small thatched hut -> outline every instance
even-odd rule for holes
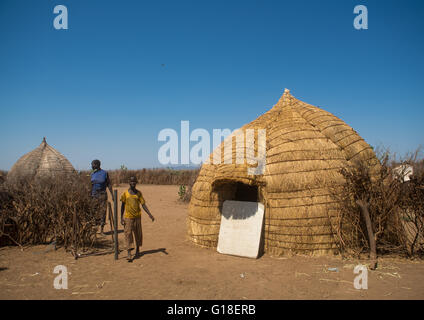
[[[75,170],[70,162],[60,153],[55,149],[47,144],[45,137],[42,142],[37,148],[21,157],[13,166],[7,175],[7,182],[14,182],[22,180],[31,180],[41,178],[48,178],[71,174],[75,173]]]
[[[223,201],[228,200],[253,201],[263,203],[265,207],[264,224],[262,235],[263,248],[265,252],[276,255],[288,253],[297,253],[318,255],[333,252],[337,249],[330,222],[336,223],[339,211],[331,194],[336,187],[344,181],[339,169],[350,165],[355,161],[364,161],[378,165],[378,161],[372,149],[354,130],[341,120],[330,113],[296,99],[286,90],[276,105],[270,110],[258,118],[240,129],[241,135],[247,129],[266,129],[266,167],[261,175],[249,175],[247,168],[253,166],[246,163],[238,164],[234,161],[230,164],[214,164],[212,158],[216,150],[211,154],[209,163],[204,163],[193,187],[188,219],[188,237],[197,245],[208,247],[216,247],[219,233]],[[230,153],[231,159],[236,159],[236,136],[226,139],[232,139],[230,151],[225,149],[225,141],[221,144],[222,160]],[[259,147],[255,144],[256,153]]]

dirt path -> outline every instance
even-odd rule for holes
[[[119,260],[115,261],[112,253],[104,255],[84,257],[76,260],[62,249],[55,251],[49,246],[38,246],[29,248],[22,251],[16,247],[8,247],[0,248],[0,299],[241,299],[424,299],[424,262],[385,258],[380,261],[378,270],[369,272],[368,290],[356,290],[353,285],[354,277],[353,269],[360,261],[343,260],[339,257],[329,257],[311,258],[302,256],[278,258],[267,255],[255,260],[218,254],[215,250],[196,247],[186,239],[186,218],[188,205],[178,202],[178,186],[163,186],[141,185],[140,188],[152,213],[157,219],[153,224],[145,214],[143,219],[144,244],[142,250],[145,254],[141,258],[128,263],[125,258],[125,252],[121,252]],[[69,274],[67,291],[54,289],[53,283],[56,276],[53,272],[56,265],[63,265],[67,267]],[[124,236],[122,232],[119,237],[122,248]],[[338,268],[338,272],[327,270],[331,268]],[[111,242],[109,236],[104,240]],[[123,191],[121,186],[119,194]]]

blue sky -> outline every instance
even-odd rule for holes
[[[160,166],[157,159],[158,149],[164,143],[157,140],[158,134],[163,128],[173,128],[179,133],[181,120],[190,120],[190,129],[235,129],[253,120],[273,106],[287,87],[295,97],[331,112],[349,124],[372,146],[383,145],[400,154],[413,150],[424,142],[424,40],[424,1],[352,1],[348,0],[268,1],[200,1],[99,1],[73,0],[39,1],[1,0],[0,5],[0,108],[1,112],[0,141],[0,169],[9,170],[17,159],[40,144],[43,137],[70,160],[77,170],[88,169],[92,159],[99,158],[106,169],[119,168],[122,163],[132,169]],[[359,4],[367,5],[369,13],[368,30],[355,30],[353,8]],[[63,4],[68,8],[68,30],[53,29],[54,5]]]

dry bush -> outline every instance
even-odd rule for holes
[[[3,182],[4,183],[6,175],[7,175],[7,171],[0,170],[0,186]]]
[[[410,257],[418,253],[422,253],[424,250],[424,160],[414,165],[414,173],[411,180],[402,184],[402,195],[400,203],[400,213],[404,236],[405,234],[404,243]]]
[[[60,178],[11,184],[5,183],[0,187],[0,235],[18,245],[28,245],[43,244],[55,241],[56,245],[63,245],[67,248],[73,244],[83,247],[92,246],[96,237],[97,224],[99,212],[98,205],[90,196],[90,186],[82,177],[75,176],[64,179]],[[77,220],[75,226],[73,220],[74,214],[76,214]],[[76,240],[74,244],[74,226]]]
[[[166,185],[178,185],[180,186],[178,194],[181,201],[186,202],[190,201],[192,192],[192,188],[198,176],[200,169],[195,169],[177,170],[169,168],[167,169],[151,169],[133,170],[129,170],[122,166],[120,170],[115,170],[109,171],[109,173],[111,180],[114,185],[125,183],[128,183],[131,176],[135,176],[139,183],[145,184]]]
[[[140,183],[145,184],[168,185],[189,185],[194,177],[197,177],[199,169],[185,170],[178,170],[167,168],[169,169],[153,169],[131,170],[123,169],[117,170],[113,170],[109,171],[109,173],[112,183],[116,185],[117,184],[128,183],[130,177],[135,176]]]
[[[197,178],[200,171],[199,170],[195,170],[191,176],[187,184],[185,185],[180,185],[180,192],[179,191],[180,200],[184,202],[190,202],[192,194],[192,188]],[[180,194],[182,188],[181,187],[184,187],[184,192]]]
[[[393,253],[412,254],[419,253],[412,248],[405,231],[403,219],[406,212],[412,213],[412,220],[416,222],[417,240],[423,231],[422,221],[423,213],[423,201],[418,199],[422,199],[423,190],[419,187],[423,185],[422,175],[412,183],[404,183],[393,174],[393,166],[400,164],[411,164],[415,167],[419,168],[421,164],[414,157],[395,163],[389,161],[390,153],[386,151],[379,155],[380,165],[376,167],[366,162],[358,162],[340,171],[346,182],[340,187],[332,190],[332,197],[339,203],[340,215],[337,225],[333,225],[339,247],[342,252],[359,255],[365,251],[369,252],[371,242],[368,236],[365,220],[358,203],[365,203],[368,210],[371,223],[373,236],[378,254]]]

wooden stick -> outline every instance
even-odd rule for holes
[[[113,215],[112,208],[110,202],[107,203],[108,211],[108,217],[110,225],[110,229],[111,233],[112,243],[114,243],[114,230]]]
[[[73,236],[74,254],[74,259],[77,259],[78,257],[78,255],[77,250],[78,252],[77,244],[78,240],[77,239],[77,219],[76,210],[74,210],[73,215]]]
[[[368,208],[369,204],[363,200],[357,200],[356,202],[359,206],[361,210],[361,212],[365,220],[367,229],[370,246],[370,251],[371,269],[374,270],[377,268],[377,260],[376,247],[376,243],[373,231],[370,217]]]
[[[117,195],[117,191],[115,188],[114,193],[114,199],[113,197],[114,203],[114,232],[115,256],[115,260],[118,260],[119,251],[118,244],[118,208]]]

